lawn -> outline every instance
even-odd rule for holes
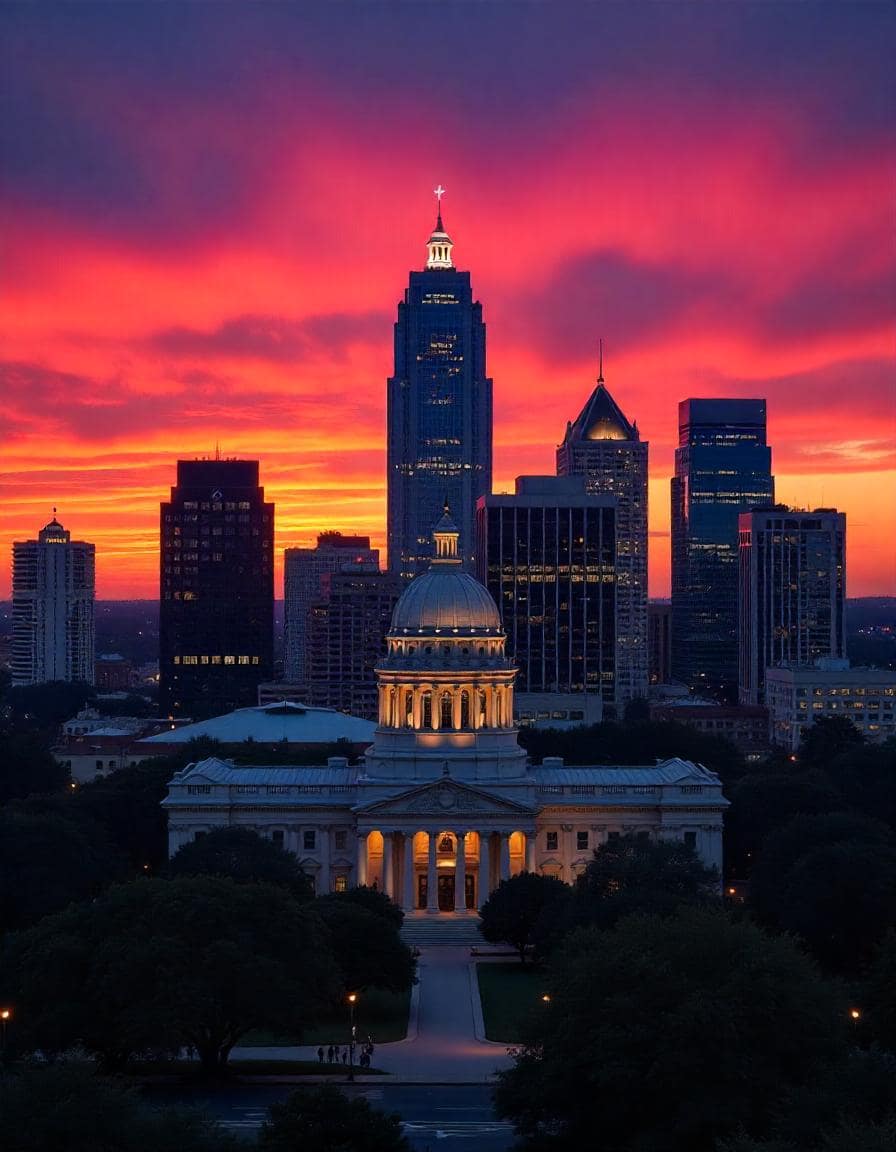
[[[392,993],[384,990],[372,988],[360,993],[355,1010],[355,1019],[358,1042],[363,1044],[369,1034],[375,1044],[395,1041],[406,1038],[411,990],[402,993]],[[253,1031],[239,1041],[240,1046],[255,1047],[303,1045],[328,1046],[333,1043],[346,1044],[349,1038],[349,1008],[340,1006],[335,1010],[323,1014],[298,1037],[266,1031]]]
[[[477,963],[477,972],[486,1036],[489,1040],[507,1043],[518,1043],[521,1039],[521,1029],[525,1021],[535,1012],[544,1009],[541,998],[545,993],[545,977],[543,972],[517,963],[490,963]]]

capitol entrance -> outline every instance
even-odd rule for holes
[[[456,877],[453,873],[448,875],[444,874],[437,876],[437,900],[439,912],[455,912]],[[426,873],[418,874],[417,906],[418,910],[426,910],[428,905],[428,878]],[[466,910],[475,910],[475,879],[473,875],[467,874],[464,878],[465,904]]]

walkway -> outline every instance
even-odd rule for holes
[[[511,1066],[512,1061],[503,1045],[476,1039],[475,1013],[479,1012],[478,988],[471,976],[469,949],[465,947],[438,946],[422,950],[418,963],[419,982],[412,1001],[408,1038],[402,1041],[376,1045],[373,1064],[391,1075],[394,1081],[428,1083],[480,1083],[489,1080],[497,1070]],[[264,1048],[234,1048],[233,1059],[317,1059],[316,1047],[268,1047]]]

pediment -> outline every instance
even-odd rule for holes
[[[523,814],[534,817],[534,809],[503,797],[485,789],[473,788],[450,779],[444,778],[409,790],[385,799],[359,805],[354,810],[360,814],[400,816],[405,815],[433,815],[468,814],[502,816]]]

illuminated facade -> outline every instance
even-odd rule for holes
[[[729,700],[736,694],[738,670],[738,516],[752,506],[764,506],[774,502],[774,481],[771,471],[771,451],[766,440],[766,403],[760,399],[691,399],[679,403],[679,445],[675,454],[675,475],[671,482],[672,599],[672,679]]]
[[[558,757],[532,767],[519,743],[513,718],[515,666],[505,653],[505,636],[494,599],[461,565],[456,525],[445,515],[433,532],[434,554],[429,570],[407,586],[393,612],[386,653],[378,668],[378,726],[361,765],[331,757],[326,767],[243,767],[215,758],[191,765],[172,779],[164,806],[168,815],[170,853],[211,829],[234,825],[251,828],[296,854],[320,893],[358,884],[377,885],[413,916],[474,914],[500,880],[527,869],[573,882],[601,843],[624,834],[683,840],[693,845],[704,861],[721,869],[723,799],[719,778],[702,767],[679,759],[640,767],[566,767]]]
[[[590,494],[586,476],[517,477],[515,495],[494,494],[481,499],[477,511],[477,563],[479,577],[499,607],[509,654],[517,666],[517,716],[521,723],[549,726],[550,722],[599,723],[606,710],[612,714],[616,701],[617,622],[616,497]],[[554,713],[565,713],[561,721]]]
[[[616,616],[615,703],[619,714],[629,700],[647,695],[648,679],[647,595],[648,529],[648,443],[641,440],[636,423],[630,423],[616,404],[605,385],[601,366],[595,390],[576,420],[568,425],[563,442],[557,449],[557,475],[583,475],[589,493],[611,495],[616,500]]]
[[[95,635],[94,612],[95,588],[95,548],[93,544],[71,540],[70,534],[54,517],[39,533],[38,539],[13,543],[12,595],[13,634],[11,657],[12,685],[21,686],[53,681],[80,681],[93,684],[95,675]]]
[[[739,518],[739,703],[755,705],[764,702],[765,669],[778,665],[814,665],[820,658],[842,659],[845,655],[844,621],[846,516],[831,509],[800,512],[781,506],[742,513]]]
[[[273,668],[273,558],[274,504],[265,502],[257,460],[213,460],[177,461],[177,484],[171,489],[171,500],[161,503],[160,596],[160,706],[164,714],[179,717],[205,718],[255,703],[258,683],[271,679]]]
[[[350,536],[334,531],[318,534],[316,548],[289,548],[284,551],[284,633],[285,637],[284,676],[287,683],[302,687],[306,682],[306,642],[308,615],[312,602],[324,592],[323,584],[329,574],[344,571],[379,571],[379,551],[370,547],[369,536]]]
[[[846,659],[823,658],[813,667],[780,666],[766,669],[765,693],[772,742],[792,752],[797,752],[806,729],[820,717],[844,717],[849,719],[870,742],[880,742],[896,737],[896,673],[892,670],[852,667]]]
[[[404,300],[399,304],[394,342],[395,372],[388,382],[387,481],[389,570],[407,580],[425,569],[431,557],[430,530],[446,501],[455,511],[468,552],[463,560],[471,567],[475,509],[478,498],[492,490],[492,382],[486,375],[485,327],[481,304],[473,300],[469,273],[457,271],[452,262],[452,241],[444,230],[440,213],[429,241],[426,269],[412,272]]]

